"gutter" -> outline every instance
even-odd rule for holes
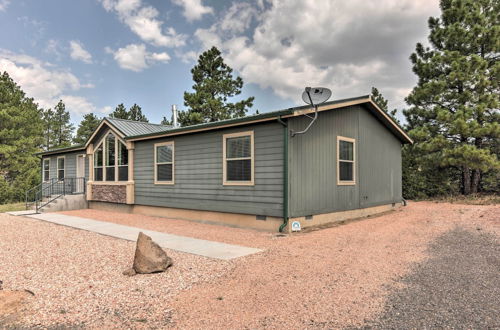
[[[288,207],[288,201],[289,203],[288,196],[288,145],[289,137],[288,122],[283,121],[281,115],[276,119],[284,126],[284,138],[283,161],[283,218],[283,224],[281,224],[279,228],[279,232],[282,233],[288,224],[289,220]]]

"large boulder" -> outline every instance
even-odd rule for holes
[[[135,255],[133,265],[133,269],[136,273],[143,274],[147,274],[151,273],[162,272],[172,265],[172,260],[159,245],[152,241],[151,237],[148,236],[141,232],[140,232],[138,236],[136,247]]]

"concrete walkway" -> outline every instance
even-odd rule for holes
[[[136,241],[139,232],[142,232],[149,236],[162,247],[173,250],[223,260],[228,260],[248,255],[262,251],[258,249],[199,239],[169,234],[128,226],[102,221],[54,213],[45,213],[43,214],[17,214],[32,218],[70,227],[89,231],[113,237],[132,241]]]

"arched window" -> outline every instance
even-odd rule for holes
[[[104,139],[100,142],[94,152],[94,181],[104,181],[108,182],[121,181],[128,181],[128,151],[125,144],[112,133],[108,133]]]

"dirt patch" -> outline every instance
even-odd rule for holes
[[[409,285],[400,280],[413,273],[418,265],[424,265],[434,258],[429,247],[440,237],[444,237],[456,229],[500,236],[500,205],[482,206],[427,202],[418,202],[391,213],[309,233],[279,237],[274,234],[191,222],[92,210],[72,211],[67,214],[124,224],[174,234],[261,248],[263,252],[226,263],[169,251],[174,258],[174,268],[156,277],[123,279],[120,272],[129,264],[133,254],[133,243],[31,220],[0,220],[3,229],[0,233],[0,248],[7,252],[0,255],[0,263],[7,264],[7,269],[0,268],[0,278],[7,276],[18,287],[36,288],[38,293],[31,318],[25,319],[25,325],[80,325],[92,327],[152,328],[160,327],[208,329],[231,328],[331,328],[362,327],[383,315],[393,294]],[[29,258],[25,261],[15,257],[24,253]],[[451,235],[452,240],[461,238]],[[479,281],[473,277],[469,281]]]
[[[0,290],[0,325],[8,323],[16,323],[19,319],[20,314],[26,310],[26,306],[34,296],[32,292],[24,290]]]

